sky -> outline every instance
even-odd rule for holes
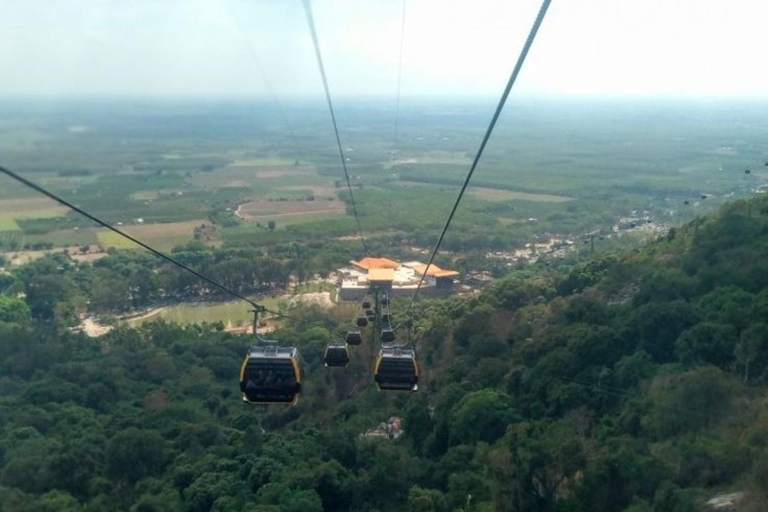
[[[0,95],[157,96],[315,96],[323,91],[301,0],[0,0],[0,73]],[[515,89],[516,94],[536,96],[609,96],[768,97],[768,66],[764,57],[768,36],[768,0],[553,0]],[[332,94],[337,95],[393,96],[397,91],[403,5],[405,9],[401,86],[402,96],[499,96],[541,4],[540,0],[399,0],[314,0],[312,4]]]

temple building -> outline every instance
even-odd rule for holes
[[[391,297],[412,296],[428,265],[417,261],[402,263],[386,258],[365,257],[359,261],[350,261],[350,266],[339,269],[339,299],[351,301],[361,300],[374,289],[387,292]],[[456,271],[442,269],[433,264],[426,273],[420,294],[433,297],[447,297],[454,293],[454,278],[460,274]]]

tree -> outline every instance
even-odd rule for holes
[[[738,396],[739,389],[728,375],[715,367],[705,366],[680,374],[657,376],[651,383],[647,398],[649,409],[643,420],[643,425],[656,439],[663,439],[685,433],[696,432],[716,424],[723,418],[727,417],[732,403]]]
[[[509,397],[503,393],[490,389],[485,389],[465,395],[452,412],[450,426],[450,436],[451,444],[471,444],[479,441],[492,442],[499,438],[503,435],[512,416]]]
[[[609,453],[598,456],[589,461],[576,490],[576,495],[583,504],[587,505],[585,510],[600,512],[614,512],[623,511],[634,502],[653,499],[655,492],[659,485],[667,476],[664,465],[641,450],[619,445],[614,447]],[[653,510],[663,510],[658,507]]]
[[[220,497],[226,497],[235,495],[240,484],[235,474],[223,472],[205,472],[193,481],[184,491],[185,501],[190,512],[209,512]]]
[[[762,322],[752,324],[746,329],[742,331],[734,353],[737,361],[743,368],[743,379],[746,384],[749,380],[750,376],[750,371],[764,371],[768,357],[768,324]]]
[[[706,319],[711,321],[731,325],[738,331],[740,331],[748,325],[754,297],[755,296],[736,286],[718,287],[700,300],[700,306]]]
[[[56,316],[56,306],[60,303],[65,301],[74,295],[75,289],[70,280],[61,276],[49,275],[37,275],[30,280],[27,285],[27,302],[34,317],[44,320],[53,320]]]
[[[736,330],[731,325],[709,322],[701,322],[681,334],[675,344],[676,351],[680,360],[684,363],[691,365],[710,364],[723,368],[727,368],[734,358],[734,352],[738,339]]]
[[[407,508],[407,512],[446,512],[450,509],[448,509],[445,497],[439,490],[431,489],[425,489],[418,486],[414,486],[410,488],[408,495]]]
[[[257,494],[259,502],[265,505],[274,505],[279,506],[279,510],[283,512],[323,512],[322,501],[316,492],[312,489],[303,489],[291,488],[282,483],[269,483],[260,489]]]
[[[276,228],[276,223],[274,220],[270,220],[267,224],[268,228],[270,231],[274,231]]]
[[[404,426],[406,434],[413,442],[417,452],[421,452],[426,440],[432,432],[434,427],[434,423],[430,415],[428,402],[422,395],[417,399],[412,401],[406,410],[404,420]]]
[[[672,360],[674,355],[675,342],[681,333],[699,321],[698,317],[689,303],[681,300],[668,301],[670,302],[653,301],[634,309],[627,323],[629,332],[635,342],[657,362],[668,362]]]
[[[75,498],[67,492],[58,490],[53,490],[41,496],[35,503],[33,510],[36,512],[80,512],[84,509]]]
[[[129,289],[129,284],[127,280],[115,275],[109,274],[100,276],[91,283],[90,293],[91,307],[94,311],[103,312],[118,312],[124,310],[128,307]]]
[[[555,423],[522,423],[511,427],[504,440],[487,454],[488,463],[492,470],[492,478],[496,510],[523,511],[554,511],[560,491],[572,491],[571,483],[586,463],[583,440],[579,431],[568,420]]]
[[[157,474],[167,463],[167,455],[165,451],[165,440],[154,430],[141,430],[137,428],[131,427],[116,434],[109,442],[107,449],[108,473],[114,477],[124,479],[130,482],[134,482],[147,475]]]
[[[11,323],[26,324],[29,322],[31,315],[31,310],[25,301],[17,298],[2,296],[0,296],[0,321]]]

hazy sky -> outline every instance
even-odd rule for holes
[[[318,94],[322,91],[301,0],[0,0],[0,74],[0,93],[88,94],[259,95],[268,91],[260,67],[278,95]],[[553,0],[552,5],[518,83],[517,94],[768,96],[768,0]],[[403,95],[499,95],[540,4],[540,0],[407,0],[402,87]],[[396,89],[402,0],[315,0],[312,5],[333,94],[394,95]]]

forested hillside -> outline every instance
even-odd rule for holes
[[[0,301],[0,511],[330,511],[690,512],[703,509],[704,502],[719,492],[746,491],[740,511],[763,511],[768,500],[768,257],[768,199],[760,197],[727,205],[714,215],[696,220],[641,249],[629,253],[597,256],[563,274],[538,266],[517,270],[477,296],[419,303],[416,333],[424,377],[418,394],[386,394],[376,391],[369,373],[374,351],[368,343],[354,349],[353,364],[345,371],[322,367],[324,343],[346,330],[340,313],[331,314],[337,330],[329,331],[320,310],[296,310],[293,314],[318,321],[285,326],[274,336],[301,349],[306,369],[304,394],[296,408],[243,406],[237,384],[237,370],[250,338],[224,333],[216,324],[184,328],[159,322],[137,330],[120,328],[94,340],[51,320],[69,299],[63,289],[42,306],[14,297],[21,291],[34,300],[36,272],[19,270]],[[397,439],[362,437],[363,432],[392,416],[402,417],[405,434]],[[56,271],[71,272],[52,265],[48,285],[55,289]]]

